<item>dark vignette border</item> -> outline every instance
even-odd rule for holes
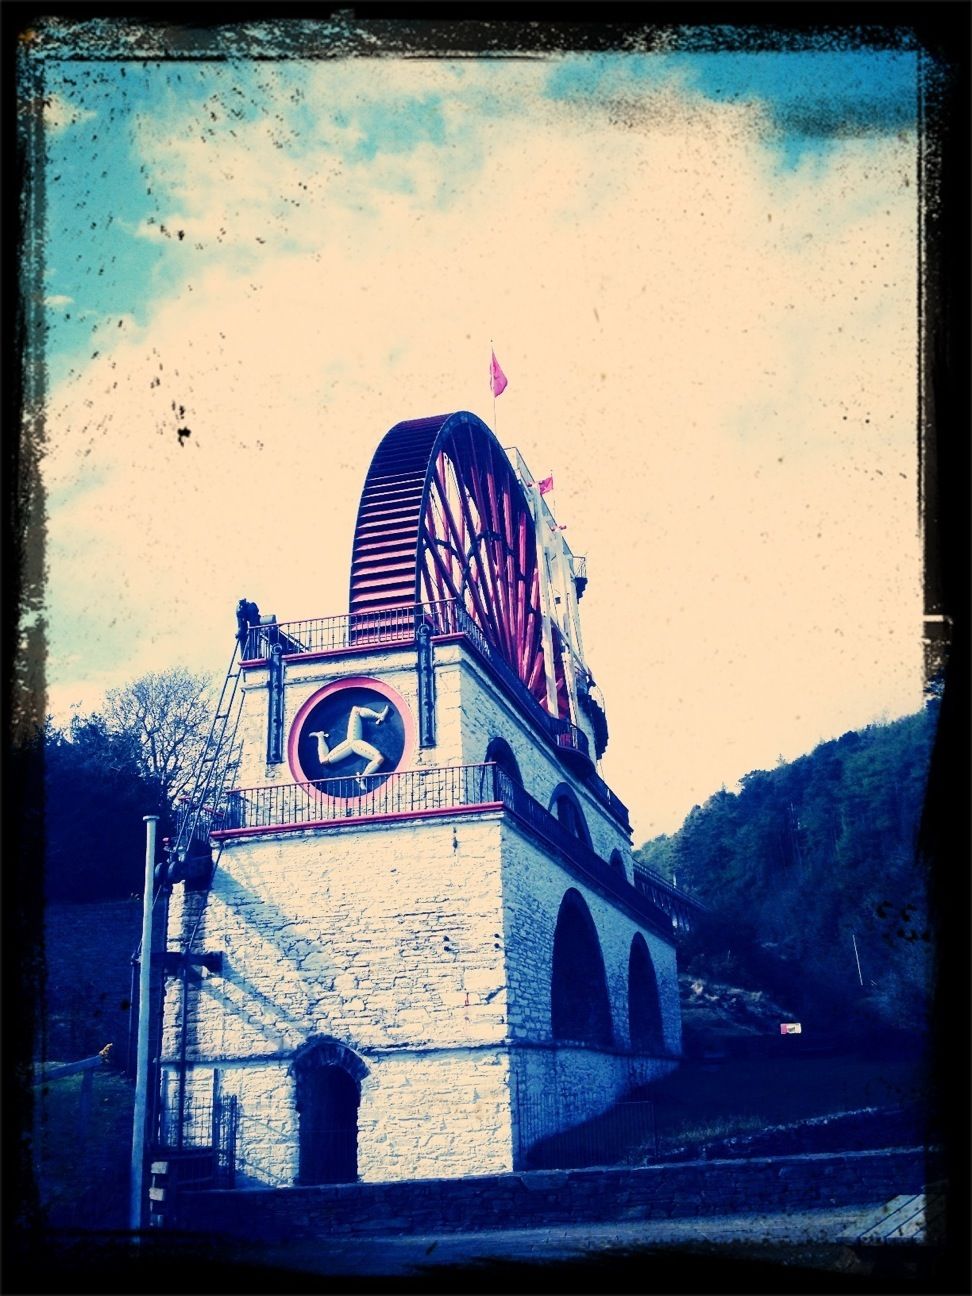
[[[655,1252],[627,1262],[545,1267],[535,1275],[513,1266],[449,1274],[398,1284],[340,1280],[343,1290],[487,1290],[548,1275],[555,1290],[641,1290],[650,1270],[652,1288],[683,1291],[796,1291],[963,1291],[968,1280],[965,1232],[969,1215],[968,1030],[969,853],[968,638],[969,547],[968,233],[970,9],[951,0],[692,3],[359,4],[347,7],[255,0],[216,4],[79,2],[66,0],[43,7],[7,0],[0,12],[4,79],[8,237],[5,245],[7,337],[13,341],[6,390],[8,424],[3,446],[6,615],[3,619],[4,794],[3,983],[6,1043],[4,1213],[8,1281],[16,1270],[17,1291],[170,1291],[194,1280],[210,1291],[321,1290],[322,1280],[237,1265],[219,1250],[137,1264],[128,1253],[98,1248],[42,1257],[28,1140],[30,1071],[43,989],[42,913],[43,799],[42,743],[30,740],[44,721],[44,502],[39,466],[44,447],[43,305],[37,277],[43,260],[43,136],[39,110],[43,76],[37,40],[51,14],[64,21],[59,56],[114,59],[113,23],[139,29],[125,55],[163,60],[371,55],[384,55],[538,58],[560,50],[645,50],[661,30],[676,49],[918,48],[924,51],[921,209],[919,515],[924,537],[926,662],[929,675],[945,669],[944,695],[922,828],[922,848],[929,864],[941,955],[934,1037],[943,1125],[953,1133],[948,1145],[950,1226],[944,1243],[916,1260],[888,1253],[866,1278],[802,1267],[801,1257],[757,1259],[732,1252]],[[243,22],[278,24],[272,39],[237,31]]]

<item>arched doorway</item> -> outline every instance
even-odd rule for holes
[[[551,995],[552,1033],[554,1038],[597,1045],[611,1045],[613,1035],[609,1000],[603,959],[595,925],[581,894],[572,888],[566,892],[560,907],[554,937]]]
[[[633,1051],[644,1053],[658,1053],[663,1047],[663,1031],[659,992],[654,968],[646,941],[639,931],[633,938],[629,958],[628,996],[630,1042]]]
[[[296,1103],[299,1119],[299,1158],[298,1181],[302,1185],[355,1182],[357,1178],[357,1141],[361,1078],[368,1072],[364,1063],[350,1050],[336,1041],[319,1041],[304,1046],[295,1056]]]

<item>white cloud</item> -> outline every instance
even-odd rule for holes
[[[56,308],[68,305],[74,303],[74,298],[70,296],[62,294],[53,294],[44,298],[44,305],[51,308]]]
[[[491,69],[390,63],[381,88],[358,67],[318,65],[305,83],[312,119],[332,95],[379,99],[391,89],[468,85],[511,106],[505,119],[448,109],[469,138],[348,164],[331,132],[292,155],[261,122],[206,146],[170,121],[142,140],[146,158],[177,183],[167,227],[185,229],[185,280],[173,284],[144,329],[122,330],[50,404],[50,499],[51,678],[62,692],[176,662],[216,669],[232,647],[234,604],[244,593],[281,617],[316,616],[346,608],[349,554],[359,490],[379,437],[398,419],[465,407],[493,419],[485,375],[491,336],[511,384],[497,403],[500,442],[518,445],[535,471],[556,470],[558,512],[578,553],[588,551],[592,580],[582,606],[588,659],[606,696],[612,736],[604,771],[636,812],[636,838],[674,827],[692,802],[755,766],[920,699],[920,547],[915,528],[915,203],[900,177],[914,167],[914,139],[838,143],[827,166],[777,174],[746,108],[692,104],[620,130],[603,115],[562,111],[537,97],[538,68],[516,69],[506,83]],[[290,84],[266,74],[281,97]]]

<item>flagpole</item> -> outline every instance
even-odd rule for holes
[[[493,427],[494,435],[498,435],[496,416],[496,398],[495,385],[493,381],[492,368],[492,357],[495,355],[493,338],[490,339],[491,351],[490,385],[492,394],[493,402],[494,425]]]

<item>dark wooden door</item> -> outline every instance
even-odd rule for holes
[[[357,1178],[357,1119],[359,1092],[356,1082],[342,1067],[323,1066],[307,1075],[305,1094],[300,1117],[300,1182],[304,1184],[354,1182]]]

